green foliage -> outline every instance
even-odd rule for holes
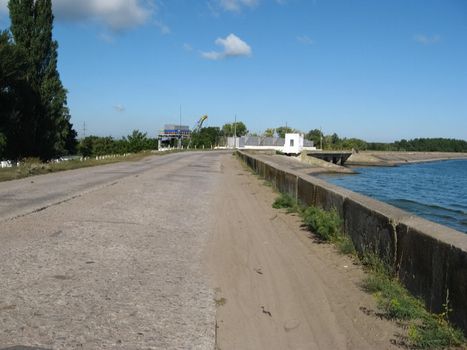
[[[364,290],[375,295],[376,297],[379,308],[384,311],[387,317],[400,320],[412,320],[423,316],[426,312],[421,302],[417,299],[410,295],[407,291],[399,282],[388,275],[373,271],[363,282],[363,286]]]
[[[236,132],[236,136],[243,136],[248,134],[248,130],[246,126],[242,121],[234,123],[228,124],[223,125],[222,130],[223,135],[226,136],[230,137],[234,136],[235,131]]]
[[[461,331],[452,327],[445,319],[436,315],[428,315],[420,322],[414,322],[409,325],[408,333],[409,339],[412,345],[417,348],[434,349],[442,349],[460,346],[466,342],[465,337]]]
[[[7,143],[6,136],[2,133],[0,133],[0,159],[2,159],[4,157],[6,148],[6,141]]]
[[[341,230],[342,222],[336,210],[327,211],[316,207],[311,206],[302,211],[302,216],[304,223],[308,228],[311,231],[318,235],[322,240],[332,242],[339,238],[342,235]]]
[[[109,137],[88,136],[80,141],[78,147],[78,153],[85,157],[117,154],[136,153],[147,150],[157,149],[157,140],[155,139],[148,138],[146,133],[143,133],[135,129],[131,134],[126,137],[119,140],[116,140],[109,136]]]
[[[191,147],[202,148],[204,145],[204,148],[210,148],[218,144],[222,133],[219,127],[204,127],[198,132],[192,134],[191,139]]]
[[[345,234],[341,234],[336,237],[333,242],[336,246],[341,254],[348,255],[355,255],[356,253],[355,247],[351,238]]]
[[[310,130],[305,136],[306,139],[312,141],[313,141],[314,145],[318,147],[320,146],[320,143],[324,135],[323,134],[321,130],[317,129],[312,129],[314,130]]]
[[[360,255],[360,259],[363,265],[369,270],[373,272],[377,273],[381,275],[393,276],[394,272],[392,268],[386,263],[376,254],[372,252],[367,252],[362,255]]]
[[[294,133],[299,132],[298,130],[291,128],[287,126],[280,126],[275,129],[277,135],[281,138],[285,138],[285,134],[288,133]]]
[[[281,193],[276,199],[273,204],[273,208],[278,209],[284,208],[287,209],[291,210],[295,208],[297,206],[297,202],[296,201],[293,197],[288,194]]]
[[[459,346],[465,343],[465,339],[461,331],[451,326],[447,319],[449,311],[449,300],[447,300],[444,312],[439,315],[428,312],[425,308],[423,302],[410,294],[393,275],[390,269],[385,266],[384,262],[379,259],[373,254],[363,256],[362,262],[366,265],[369,270],[369,275],[363,282],[363,289],[372,294],[376,297],[378,308],[383,311],[387,318],[407,322],[408,328],[408,341],[412,347],[430,349],[444,348],[454,346]]]
[[[293,197],[288,194],[281,193],[275,200],[272,206],[277,209],[285,208],[289,213],[294,212],[299,213],[308,229],[316,234],[325,241],[334,243],[341,254],[355,254],[355,247],[350,237],[342,233],[341,228],[342,222],[335,210],[328,211],[315,207],[302,207]]]
[[[275,129],[271,128],[269,128],[265,130],[263,134],[264,137],[274,137],[275,133]]]
[[[8,4],[11,20],[11,32],[15,42],[11,41],[8,33],[3,32],[0,36],[0,99],[1,111],[0,132],[4,133],[6,140],[5,155],[10,158],[17,159],[27,156],[39,156],[42,160],[73,152],[76,145],[76,135],[70,122],[70,117],[66,99],[66,91],[62,85],[57,69],[57,42],[52,39],[53,19],[51,0],[34,1],[30,0],[10,0]]]
[[[385,143],[369,142],[356,138],[340,138],[336,133],[329,135],[323,135],[319,129],[312,129],[305,135],[306,139],[313,141],[315,146],[319,146],[321,137],[323,138],[323,148],[329,150],[347,150],[354,149],[358,151],[366,150],[381,151],[400,151],[423,152],[467,152],[467,141],[454,139],[440,138],[419,138],[411,140],[402,140],[391,143]]]
[[[463,140],[450,139],[438,138],[419,138],[411,140],[402,140],[394,142],[394,148],[399,151],[409,151],[432,152],[438,151],[441,152],[467,152],[467,141]]]
[[[156,147],[147,136],[147,133],[143,133],[138,130],[133,130],[132,134],[127,136],[126,141],[127,145],[120,145],[118,152],[123,151],[123,148],[126,148],[128,152],[135,153],[139,152],[146,149],[155,149]]]

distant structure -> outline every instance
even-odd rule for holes
[[[303,151],[309,151],[316,150],[313,142],[305,139],[303,134],[295,133],[287,133],[284,138],[274,137],[248,136],[234,137],[227,137],[227,148],[249,149],[254,150],[273,150],[282,152],[286,154],[299,154]]]
[[[158,149],[172,147],[181,147],[182,141],[184,139],[190,138],[191,134],[190,126],[184,125],[170,124],[166,124],[163,130],[159,133],[158,138]]]
[[[193,130],[190,130],[189,126],[185,125],[177,124],[165,124],[164,129],[159,133],[158,138],[158,149],[182,148],[182,141],[185,139],[190,139],[188,146],[189,149],[191,145],[191,138],[192,134],[200,132],[202,128],[204,122],[208,119],[208,115],[203,115],[197,122],[193,128]]]

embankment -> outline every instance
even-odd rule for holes
[[[467,153],[443,152],[398,152],[376,151],[362,151],[357,153],[353,153],[347,161],[345,165],[360,166],[394,166],[402,164],[429,162],[442,160],[463,159],[467,159]]]
[[[277,190],[291,195],[305,205],[313,205],[327,209],[336,208],[344,223],[344,232],[351,237],[358,252],[376,254],[396,271],[399,278],[409,291],[424,301],[430,311],[438,313],[445,311],[447,302],[451,310],[448,319],[467,333],[467,235],[444,226],[433,223],[389,205],[328,183],[315,177],[294,171],[270,161],[260,160],[257,156],[239,151],[238,156],[254,171],[272,183]]]

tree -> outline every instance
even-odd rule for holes
[[[127,136],[128,149],[131,153],[132,152],[136,153],[148,148],[148,143],[149,139],[147,137],[147,133],[143,133],[138,130],[133,130],[132,134]]]
[[[243,122],[235,122],[237,123],[226,124],[222,127],[222,131],[224,135],[224,136],[228,136],[230,137],[234,136],[235,131],[236,132],[236,136],[242,136],[247,135],[248,131],[247,127],[246,126]]]
[[[292,128],[286,126],[282,126],[275,129],[277,134],[280,138],[285,138],[285,134],[288,133],[293,133],[298,132],[298,131]]]
[[[191,146],[198,148],[202,147],[209,148],[218,144],[221,136],[221,131],[219,127],[204,127],[197,133],[192,134],[191,138]]]
[[[312,141],[313,141],[314,145],[318,147],[320,146],[323,135],[322,131],[318,129],[312,129],[314,130],[310,130],[305,136],[306,139]]]
[[[6,144],[7,140],[5,135],[4,134],[0,132],[0,159],[3,159],[4,155],[5,157]]]
[[[31,137],[30,148],[26,150],[29,155],[39,156],[44,159],[48,159],[66,153],[76,145],[76,134],[73,130],[67,105],[67,92],[62,85],[57,68],[57,52],[58,44],[52,37],[53,21],[52,4],[51,0],[10,0],[8,6],[10,11],[11,25],[10,29],[17,47],[27,53],[27,60],[26,79],[31,88],[41,98],[34,105],[28,118],[31,122],[28,126]]]
[[[8,32],[0,32],[0,131],[4,136],[4,144],[3,157],[10,158],[17,158],[28,155],[34,144],[34,131],[35,115],[40,109],[40,97],[27,81],[27,75],[28,63],[26,51],[13,43]]]
[[[275,133],[275,129],[271,128],[269,128],[265,130],[263,134],[264,137],[274,137]]]

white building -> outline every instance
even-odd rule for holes
[[[249,150],[247,149],[256,150],[273,150],[285,153],[286,154],[299,154],[304,150],[316,150],[312,141],[304,140],[304,134],[292,133],[285,135],[285,139],[276,137],[264,137],[254,136],[228,137],[227,142],[227,148],[235,148]]]

